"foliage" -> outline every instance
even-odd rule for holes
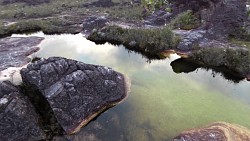
[[[187,10],[186,12],[181,13],[174,18],[171,22],[170,25],[175,29],[179,28],[184,30],[188,30],[196,28],[200,26],[200,21],[194,14],[193,16],[193,12],[191,10]]]
[[[206,48],[196,51],[191,54],[191,57],[195,60],[203,62],[205,64],[217,67],[221,66],[229,68],[229,69],[244,75],[248,75],[246,74],[250,73],[250,51],[244,48],[219,48],[213,47],[215,48]]]
[[[230,42],[237,45],[248,48],[249,50],[250,48],[250,41],[245,41],[237,39],[232,38],[231,40],[230,38]]]
[[[142,15],[143,9],[141,6],[136,6],[136,5],[132,7],[125,7],[127,6],[123,7],[118,6],[107,8],[104,11],[110,15],[112,17],[110,18],[116,19],[132,21],[136,20],[140,20],[142,19]]]
[[[141,2],[144,8],[148,11],[154,11],[155,9],[159,9],[160,8],[164,5],[169,5],[168,1],[166,0],[141,0]]]
[[[69,27],[71,23],[69,23],[61,19],[52,18],[50,19],[46,19],[28,20],[22,20],[16,23],[8,25],[9,26],[0,26],[0,37],[7,36],[5,35],[10,35],[14,33],[26,33],[38,31],[40,30],[44,32],[45,33],[49,34],[62,33],[73,32],[74,29]],[[66,26],[68,26],[67,28],[63,28]]]
[[[125,29],[118,26],[109,26],[101,30],[93,32],[88,38],[89,39],[96,42],[102,43],[107,41],[116,44],[122,44],[126,46],[127,48],[138,51],[147,55],[155,56],[162,51],[176,48],[177,45],[179,41],[179,38],[173,33],[169,27],[158,28],[150,29],[138,29],[140,28],[132,29]]]

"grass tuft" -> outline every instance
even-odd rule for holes
[[[200,61],[205,64],[208,65],[218,67],[222,66],[234,71],[243,75],[248,75],[250,72],[250,51],[244,48],[205,48],[197,51],[195,51],[191,54],[191,58],[195,60]]]

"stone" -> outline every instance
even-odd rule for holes
[[[84,33],[86,34],[87,32],[87,34],[91,32],[91,31],[95,29],[99,29],[105,26],[108,21],[107,17],[103,16],[88,16],[90,17],[86,17],[83,22],[82,24]]]
[[[173,15],[172,14],[172,13],[164,11],[165,10],[159,10],[157,11],[156,11],[145,18],[144,24],[147,26],[159,26],[166,25],[168,22],[169,24],[169,22]]]
[[[23,83],[30,86],[35,89],[39,90],[42,96],[45,97],[53,111],[56,118],[58,122],[67,134],[71,134],[75,133],[80,130],[80,128],[88,123],[88,122],[106,109],[115,105],[119,103],[126,98],[128,94],[129,84],[128,79],[123,75],[115,71],[110,68],[96,65],[87,64],[73,60],[68,59],[59,57],[53,57],[46,59],[42,59],[33,63],[28,65],[27,68],[22,69],[21,72]]]
[[[174,0],[172,5],[173,12],[175,15],[182,12],[189,10],[193,11],[195,15],[199,15],[201,21],[203,25],[202,28],[209,31],[209,32],[214,39],[220,38],[222,37],[226,37],[230,34],[241,29],[241,28],[245,26],[245,23],[247,19],[246,2],[246,0]]]
[[[38,116],[35,111],[34,107],[31,104],[29,100],[25,96],[21,94],[17,87],[13,85],[8,81],[3,81],[5,82],[0,82],[0,134],[1,140],[6,141],[17,141],[15,140],[25,141],[40,140],[45,139],[45,135],[41,128],[39,127],[38,120]]]
[[[6,37],[8,38],[4,38],[0,39],[0,71],[1,71],[10,67],[20,67],[27,64],[31,60],[27,57],[33,53],[37,52],[39,49],[40,48],[36,46],[41,43],[41,41],[45,38],[39,37]]]
[[[198,44],[201,40],[203,40],[206,33],[206,31],[204,30],[198,30],[194,29],[196,30],[174,30],[173,32],[177,35],[178,35],[181,40],[180,41],[177,47],[178,50],[186,52],[186,51],[190,51],[194,49],[194,45]]]
[[[234,124],[232,124],[224,122],[215,122],[217,123],[213,123],[203,128],[186,131],[182,132],[181,134],[174,138],[174,141],[249,141],[250,139],[250,130],[242,126]]]

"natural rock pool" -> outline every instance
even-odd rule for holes
[[[197,69],[195,72],[178,74],[174,73],[170,64],[175,59],[179,57],[176,55],[171,55],[169,59],[161,60],[153,60],[149,61],[141,55],[127,50],[121,46],[114,46],[109,44],[99,45],[85,39],[82,34],[72,35],[45,35],[41,33],[31,34],[35,36],[45,37],[45,39],[40,45],[41,50],[37,52],[34,56],[47,58],[53,56],[59,56],[73,59],[87,63],[101,65],[113,68],[115,70],[123,73],[131,79],[131,92],[129,97],[122,103],[110,109],[103,113],[79,132],[75,135],[64,137],[73,140],[93,140],[97,141],[102,140],[108,141],[113,140],[144,141],[153,141],[170,140],[184,130],[200,127],[212,122],[222,121],[239,124],[250,129],[250,82],[242,81],[237,84],[225,79],[219,74],[214,74],[213,70]],[[60,140],[63,138],[59,137],[56,139]],[[15,36],[22,36],[20,35],[12,35]]]

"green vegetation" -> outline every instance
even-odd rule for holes
[[[116,19],[118,19],[124,21],[132,21],[141,20],[143,17],[142,13],[143,11],[143,7],[139,6],[140,5],[136,5],[132,7],[126,7],[126,6],[124,7],[116,6],[109,8],[104,9],[103,11],[104,11],[109,14],[111,18]]]
[[[73,33],[77,31],[77,27],[75,27],[68,21],[62,19],[58,19],[53,18],[49,19],[45,19],[29,20],[21,20],[18,22],[11,24],[7,26],[4,26],[0,28],[0,37],[12,34],[13,33],[24,33],[38,31],[40,30],[47,34],[64,33]],[[68,28],[65,28],[66,27]]]
[[[61,0],[54,0],[49,3],[42,4],[33,6],[26,5],[25,3],[16,3],[5,5],[0,5],[1,12],[0,14],[0,18],[3,19],[11,19],[16,18],[14,19],[33,18],[38,18],[51,16],[55,14],[63,14],[69,12],[75,12],[77,9],[82,8],[84,8],[81,6],[87,2],[92,1],[94,0],[83,0],[79,1]]]
[[[185,30],[190,30],[196,28],[200,26],[200,20],[195,16],[191,10],[188,10],[188,11],[181,13],[174,18],[171,22],[170,24],[174,29],[178,29],[179,28]]]
[[[108,15],[108,17],[114,20],[125,21],[131,21],[129,22],[137,21],[142,19],[142,15],[143,7],[139,5],[133,5],[133,6],[129,4],[130,0],[114,0],[115,6],[107,8],[103,7],[93,7],[95,6],[88,7],[85,6],[98,0],[83,0],[79,1],[63,0],[51,0],[50,3],[46,3],[35,5],[30,5],[26,3],[16,3],[4,5],[0,3],[0,10],[1,8],[0,17],[0,37],[8,36],[14,33],[22,33],[41,30],[47,33],[75,33],[79,31],[80,25],[82,20],[84,16],[91,15]]]
[[[227,68],[243,75],[246,75],[250,73],[250,53],[248,49],[242,48],[217,48],[213,47],[215,48],[206,48],[195,51],[191,54],[191,58],[195,60],[199,61],[207,65],[218,67],[220,66],[224,67],[228,67]]]
[[[153,10],[158,9],[165,5],[165,6],[170,4],[168,2],[167,0],[141,0],[141,2],[144,8],[148,11],[155,11]]]
[[[250,41],[244,41],[235,39],[231,39],[230,42],[234,44],[242,46],[247,48],[250,49]]]
[[[101,30],[93,32],[88,38],[88,39],[98,43],[103,43],[107,41],[108,42],[116,44],[122,44],[126,46],[127,48],[138,51],[149,56],[156,56],[156,54],[168,49],[175,49],[179,41],[179,38],[173,33],[169,27],[158,28],[150,29],[138,29],[140,28],[132,29],[125,29],[118,26],[109,26]]]

